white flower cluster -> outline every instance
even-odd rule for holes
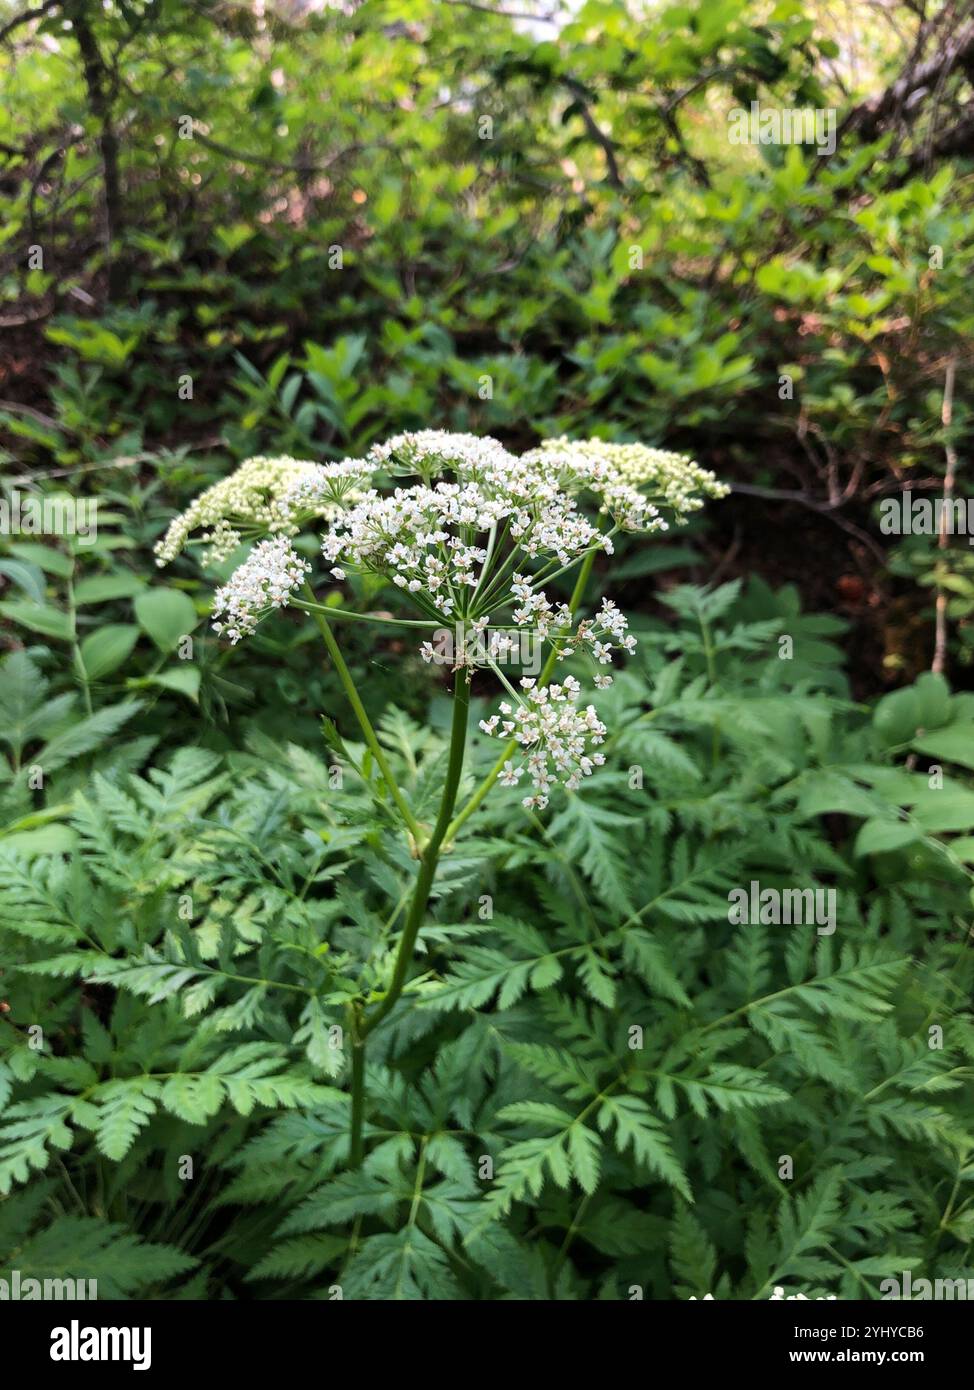
[[[310,569],[288,540],[313,516],[327,521],[320,548],[335,580],[344,581],[349,571],[379,576],[394,583],[433,627],[447,619],[461,630],[453,664],[493,668],[525,640],[548,642],[560,657],[584,652],[596,665],[595,683],[601,690],[612,683],[605,671],[615,653],[636,647],[625,617],[607,597],[593,617],[579,620],[566,603],[550,601],[545,589],[585,556],[613,550],[613,537],[619,529],[664,530],[663,506],[680,518],[728,490],[712,474],[681,455],[634,445],[554,440],[517,457],[492,438],[426,430],[397,436],[372,448],[366,459],[320,464],[287,458],[250,460],[202,495],[172,525],[157,549],[160,565],[172,559],[199,527],[214,559],[225,557],[244,539],[266,536],[216,595],[214,627],[233,643],[252,632],[263,613],[285,605]],[[560,685],[526,680],[482,727],[489,734],[518,742],[524,753],[520,766],[509,760],[500,781],[514,786],[527,771],[534,789],[523,804],[543,808],[556,780],[574,790],[605,758],[594,750],[606,733],[593,705],[579,709],[579,682],[570,676]],[[427,662],[437,656],[431,641],[419,648]],[[380,490],[377,484],[391,475],[400,485]]]
[[[339,578],[349,569],[387,575],[428,613],[440,617],[481,616],[465,591],[474,591],[474,598],[497,597],[503,568],[515,557],[566,567],[591,548],[612,551],[611,540],[581,513],[572,498],[538,482],[532,471],[509,456],[513,468],[505,463],[492,473],[478,463],[484,474],[478,482],[459,474],[459,481],[398,487],[388,496],[372,490],[335,520],[323,541],[322,552]],[[496,545],[499,531],[510,548],[501,554]]]
[[[154,546],[159,567],[173,561],[189,541],[194,531],[204,528],[199,540],[207,547],[202,562],[215,563],[227,558],[243,540],[269,533],[291,535],[297,534],[302,520],[312,516],[333,516],[351,488],[370,478],[372,466],[358,461],[324,465],[288,457],[269,458],[257,457],[245,461],[233,472],[204,491],[187,510],[172,521],[164,537]]]
[[[453,473],[460,479],[495,487],[505,480],[508,486],[567,497],[583,491],[594,492],[619,526],[633,530],[666,530],[666,523],[655,506],[615,465],[613,458],[600,456],[598,440],[582,446],[570,445],[567,440],[557,441],[558,450],[536,449],[516,458],[493,438],[428,430],[399,435],[371,449],[369,457],[375,464],[399,473],[418,474],[426,483],[445,472]],[[677,461],[680,456],[666,455]]]
[[[786,1294],[783,1286],[774,1286],[772,1293],[767,1301],[811,1301],[808,1296],[800,1292],[795,1294]],[[838,1296],[834,1294],[817,1295],[815,1301],[836,1301]],[[702,1301],[715,1301],[713,1294],[709,1293],[703,1296]],[[688,1301],[698,1301],[697,1296],[691,1295]]]
[[[280,536],[261,541],[255,546],[245,562],[235,569],[228,583],[217,590],[213,610],[215,632],[225,635],[232,645],[254,631],[260,618],[270,609],[287,606],[291,595],[302,583],[312,566],[297,555],[289,539]]]
[[[576,642],[587,644],[595,661],[602,666],[611,665],[613,651],[619,649],[631,653],[635,650],[636,640],[628,631],[628,620],[611,600],[603,596],[600,608],[593,619],[581,621],[576,632]],[[598,688],[606,688],[613,682],[610,676],[598,673],[593,677]]]
[[[516,459],[497,441],[490,437],[436,430],[425,430],[395,436],[381,444],[372,447],[369,456],[375,466],[385,466],[391,471],[421,475],[426,480],[439,475],[446,468],[472,479],[489,476],[516,465]]]
[[[515,573],[511,587],[512,595],[519,605],[513,609],[513,621],[519,626],[529,626],[542,637],[553,641],[560,656],[567,657],[585,646],[598,666],[611,665],[613,651],[617,649],[631,653],[636,647],[636,639],[627,632],[628,620],[610,599],[603,597],[600,609],[593,618],[583,620],[574,628],[575,619],[569,607],[563,603],[553,608],[543,591],[535,592],[528,576]],[[594,678],[596,686],[604,689],[612,684],[612,677],[597,673]]]
[[[280,501],[281,510],[296,527],[303,521],[319,515],[330,520],[339,515],[343,507],[361,496],[363,487],[371,480],[374,465],[367,460],[347,459],[339,463],[314,464],[311,470],[301,475],[283,494]]]
[[[521,799],[524,807],[542,809],[547,806],[549,789],[560,781],[570,790],[578,789],[583,777],[591,775],[593,768],[604,764],[604,754],[589,751],[604,740],[606,729],[591,703],[582,711],[577,708],[581,684],[569,675],[563,683],[537,687],[533,679],[523,678],[520,684],[525,693],[515,709],[509,702],[500,703],[500,713],[480,722],[481,729],[489,735],[517,741],[527,752],[522,766],[507,760],[499,779],[502,785],[516,786],[527,769],[535,792]]]
[[[674,512],[678,523],[684,522],[688,514],[702,507],[706,498],[720,498],[729,494],[729,488],[688,456],[635,443],[611,443],[595,439],[576,441],[561,438],[547,441],[526,456],[549,469],[556,467],[566,476],[601,499],[608,510],[614,514],[622,511],[627,519],[620,521],[628,529],[648,529],[639,525],[639,508],[633,503],[632,494],[641,497],[650,517],[658,516],[657,507],[662,505]]]

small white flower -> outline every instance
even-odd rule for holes
[[[288,457],[271,458],[257,457],[245,461],[233,472],[201,493],[184,513],[176,517],[154,549],[159,567],[173,561],[197,530],[204,532],[199,538],[205,546],[204,564],[226,559],[245,538],[263,533],[295,535],[304,517],[336,515],[352,482],[361,483],[371,473],[371,465],[349,460],[342,464],[324,465]],[[338,475],[345,480],[338,491],[324,481]]]
[[[226,584],[218,589],[214,597],[213,617],[219,619],[226,615],[227,621],[214,621],[213,628],[235,644],[243,637],[252,633],[261,617],[272,608],[287,606],[291,595],[302,583],[311,565],[299,557],[286,536],[261,541],[254,547],[246,561],[235,570]]]
[[[587,491],[596,496],[623,528],[653,531],[668,529],[658,509],[664,507],[674,512],[678,524],[684,523],[688,514],[702,507],[705,499],[725,497],[731,489],[687,456],[637,443],[612,443],[600,440],[574,441],[564,438],[547,441],[524,457],[555,476],[560,487],[572,492]]]
[[[524,751],[524,762],[519,767],[508,761],[500,778],[503,785],[515,785],[520,774],[527,770],[534,788],[534,795],[524,800],[523,805],[540,810],[548,803],[548,790],[560,780],[569,790],[578,789],[583,778],[591,775],[594,768],[604,764],[604,754],[592,750],[605,738],[606,729],[591,704],[582,711],[576,707],[581,685],[575,677],[568,676],[563,683],[536,688],[533,680],[522,681],[526,693],[514,712],[514,718],[500,724],[500,737],[514,737]],[[493,718],[480,724],[485,732],[493,734],[496,726]],[[510,705],[501,705],[501,712],[510,712]]]
[[[463,631],[457,664],[490,667],[522,647],[524,639],[547,643],[559,657],[586,657],[598,669],[637,646],[626,617],[608,596],[582,618],[542,587],[546,575],[554,577],[595,552],[613,553],[611,533],[616,528],[665,530],[661,507],[682,518],[728,490],[710,473],[683,456],[632,444],[554,440],[518,458],[492,438],[425,429],[395,437],[371,449],[367,458],[325,464],[289,459],[251,459],[204,493],[172,525],[156,549],[160,564],[174,558],[195,531],[216,560],[263,535],[215,598],[213,626],[234,644],[253,631],[264,612],[285,606],[312,567],[295,552],[289,538],[314,516],[325,520],[320,550],[334,581],[360,574],[393,584],[426,619],[448,619]],[[598,749],[607,732],[593,705],[581,706],[581,683],[573,676],[539,687],[535,678],[523,676],[517,693],[479,726],[486,735],[517,742],[520,760],[507,760],[500,781],[514,787],[527,773],[533,790],[523,804],[542,810],[557,783],[574,792],[606,759]],[[438,659],[431,641],[418,648],[425,664]],[[613,677],[598,670],[593,679],[598,690],[609,688]],[[487,610],[498,615],[496,631]]]

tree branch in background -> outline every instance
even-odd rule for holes
[[[194,128],[193,139],[223,156],[248,164],[283,173],[309,174],[326,171],[346,157],[370,148],[382,148],[390,151],[401,159],[401,154],[395,146],[385,141],[374,141],[353,143],[322,160],[283,161],[264,156],[238,151],[202,134]]]
[[[103,168],[106,227],[106,252],[108,271],[108,296],[110,300],[118,298],[124,286],[124,267],[117,257],[115,246],[124,226],[119,164],[119,143],[114,124],[108,81],[109,74],[100,52],[88,15],[87,0],[74,0],[65,9],[65,16],[70,18],[82,57],[84,77],[90,105],[99,127],[98,139]]]
[[[6,23],[0,30],[0,43],[4,42],[13,31],[30,21],[42,18],[59,4],[61,0],[46,0],[43,4],[32,9],[22,12]]]
[[[620,172],[615,145],[612,140],[600,127],[596,121],[589,106],[590,94],[583,84],[576,79],[568,76],[561,76],[561,82],[572,94],[575,100],[573,104],[581,117],[590,137],[602,150],[605,157],[608,174],[608,182],[616,189],[621,191],[625,186]]]
[[[471,9],[494,17],[538,23],[555,24],[557,11],[553,10],[546,14],[534,14],[495,8],[485,3],[480,3],[476,0],[445,0],[446,4]]]
[[[940,520],[938,545],[941,550],[946,550],[948,545],[948,528],[954,491],[957,465],[957,456],[950,435],[956,367],[956,358],[952,357],[947,365],[941,415],[941,421],[945,431],[945,450],[947,465],[943,489],[943,506]],[[936,617],[935,648],[931,669],[934,674],[943,674],[946,664],[947,642],[947,613],[948,595],[945,588],[939,583],[936,602]]]
[[[664,124],[669,132],[677,147],[680,159],[702,186],[706,188],[711,188],[711,180],[704,162],[693,154],[686,143],[675,113],[667,106],[661,113]]]
[[[948,40],[938,39],[936,56],[922,63],[917,62],[916,47],[901,75],[882,92],[859,104],[843,120],[839,133],[840,138],[853,133],[866,140],[877,137],[890,122],[903,121],[913,123],[926,100],[957,64],[964,66],[974,59],[974,22],[967,21]],[[918,42],[925,43],[930,32],[922,27]],[[969,4],[966,8],[969,17],[971,8]]]

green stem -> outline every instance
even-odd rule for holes
[[[357,1018],[353,1023],[351,1043],[352,1047],[351,1072],[351,1110],[349,1163],[352,1170],[361,1167],[364,1156],[364,1108],[365,1086],[365,1058],[364,1041],[360,1036]]]
[[[441,850],[452,816],[463,765],[470,698],[466,669],[461,667],[455,671],[453,713],[447,773],[437,820],[420,857],[420,866],[400,942],[391,984],[375,1013],[361,1024],[363,1040],[395,1005],[404,987],[415,944],[427,905]]]
[[[709,625],[701,615],[699,619],[701,631],[709,684],[713,688],[717,683],[717,676],[715,650]],[[716,769],[719,760],[720,746],[720,721],[716,719],[712,728],[711,745],[711,762],[712,768]]]
[[[312,612],[347,697],[361,729],[366,742],[375,759],[397,808],[417,845],[420,838],[420,828],[403,797],[360,698],[351,675],[325,617],[315,602],[314,593],[309,583],[305,580],[305,589],[309,596],[309,602],[315,605]]]
[[[88,673],[85,665],[77,635],[77,616],[74,586],[74,577],[76,565],[76,560],[67,584],[67,598],[73,658],[78,678],[81,685],[87,715],[91,717],[93,710]]]
[[[312,613],[319,612],[329,617],[334,617],[342,620],[375,623],[382,625],[427,628],[435,628],[442,625],[442,620],[436,621],[432,619],[418,620],[407,620],[385,617],[370,613],[360,613],[301,600],[292,599],[293,606]]]
[[[466,668],[457,667],[454,676],[453,714],[446,779],[436,822],[420,856],[420,863],[398,949],[390,985],[372,1015],[359,1014],[355,1021],[352,1042],[352,1101],[350,1159],[353,1167],[361,1163],[363,1154],[365,1040],[374,1028],[389,1014],[403,992],[416,943],[425,914],[442,847],[453,812],[462,771],[466,740],[470,698]]]
[[[504,747],[498,758],[463,809],[447,828],[446,840],[451,842],[465,822],[479,807],[493,786],[508,760],[513,757],[518,745],[513,738]],[[572,614],[575,614],[581,602],[594,562],[596,551],[593,549],[587,553],[580,569],[569,604]],[[539,687],[547,684],[558,661],[557,637],[555,644],[542,670],[537,683]]]

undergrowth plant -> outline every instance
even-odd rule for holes
[[[963,1278],[974,1238],[970,909],[974,857],[973,700],[932,675],[864,710],[850,698],[836,644],[838,620],[802,614],[791,590],[673,585],[659,612],[624,623],[598,585],[617,525],[661,522],[716,485],[684,462],[640,450],[553,444],[517,460],[487,441],[415,435],[345,465],[255,462],[202,496],[160,541],[159,558],[192,573],[176,552],[198,538],[225,575],[214,606],[238,682],[271,629],[319,632],[356,731],[340,733],[330,713],[314,744],[303,704],[331,703],[307,659],[290,707],[275,689],[231,739],[182,721],[180,746],[157,749],[135,709],[80,718],[77,744],[61,743],[74,703],[41,675],[53,665],[39,644],[0,660],[3,835],[0,859],[0,1263],[34,1277],[98,1277],[103,1296],[543,1299],[808,1296],[881,1297],[886,1278]],[[753,885],[835,891],[835,931],[732,917],[729,901]],[[372,696],[363,630],[386,665],[414,661],[433,689],[426,720]],[[538,674],[514,679],[507,656],[540,656],[521,635],[543,632]],[[27,785],[55,750],[42,793]],[[588,674],[601,677],[587,715]]]
[[[496,782],[515,786],[526,772],[534,790],[521,800],[524,808],[543,810],[559,781],[571,792],[605,760],[598,748],[607,733],[593,703],[580,710],[581,683],[569,673],[560,684],[551,680],[559,661],[583,651],[595,667],[594,684],[604,690],[614,652],[636,647],[625,616],[605,597],[593,618],[578,617],[596,553],[610,553],[619,530],[655,532],[668,525],[661,508],[679,519],[727,489],[686,457],[644,447],[556,440],[518,458],[493,439],[423,430],[374,447],[366,459],[331,464],[255,459],[209,490],[171,526],[157,548],[161,563],[168,562],[200,527],[208,558],[226,558],[245,536],[268,531],[215,597],[216,630],[234,644],[253,631],[267,611],[292,604],[312,614],[378,773],[377,800],[381,810],[399,822],[417,866],[390,972],[366,959],[357,984],[338,980],[322,1002],[345,1010],[351,1049],[350,1166],[357,1169],[364,1159],[365,1041],[397,1004],[406,986],[441,856]],[[453,703],[445,775],[432,819],[420,821],[396,780],[331,627],[344,619],[431,632],[453,670]],[[403,618],[322,605],[307,578],[313,566],[299,554],[292,538],[316,517],[329,523],[319,546],[333,578],[390,581],[421,617]],[[462,810],[456,810],[468,734],[471,679],[477,668],[492,672],[508,697],[480,728],[505,746]],[[516,689],[499,663],[523,664],[517,641],[523,634],[545,656],[538,676],[522,676]],[[578,569],[569,602],[552,603],[545,587]],[[333,724],[327,732],[332,746],[371,787],[371,780],[349,754]],[[420,646],[425,662],[438,658],[432,641]]]

